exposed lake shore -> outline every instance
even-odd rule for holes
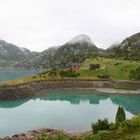
[[[86,79],[88,80],[76,79],[52,79],[50,80],[42,81],[32,82],[20,85],[14,85],[10,86],[6,85],[1,85],[0,88],[0,100],[8,100],[23,99],[35,97],[40,95],[41,91],[45,91],[44,90],[47,92],[54,90],[80,90],[78,89],[86,90],[90,90],[96,92],[106,93],[125,94],[140,94],[140,81],[106,81],[92,80]],[[122,86],[133,87],[136,89],[134,90],[128,89],[130,90],[119,89],[113,88],[118,86]]]
[[[92,134],[92,131],[76,132],[69,132],[60,130],[45,128],[41,128],[43,129],[33,130],[29,131],[25,133],[16,134],[11,136],[7,136],[2,138],[0,138],[0,140],[33,140],[37,139],[36,140],[40,137],[43,136],[47,136],[56,135],[63,134],[70,137],[74,138],[75,137],[80,137],[85,135]]]

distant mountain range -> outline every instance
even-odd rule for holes
[[[136,33],[138,34],[132,35],[133,36],[127,38],[119,44],[115,44],[106,50],[99,49],[91,40],[87,35],[79,35],[73,38],[73,39],[61,46],[52,47],[40,53],[36,52],[32,52],[29,50],[25,48],[21,48],[15,45],[2,40],[0,40],[0,67],[17,68],[49,68],[53,66],[62,66],[64,67],[69,65],[70,63],[75,62],[81,62],[87,58],[88,57],[96,54],[100,54],[100,53],[109,55],[115,57],[121,57],[125,59],[140,59],[140,33]]]
[[[13,44],[9,43],[5,42],[7,41],[1,40],[0,41],[0,67],[8,67],[16,62],[19,62],[24,60],[29,59],[33,57],[37,54],[39,53],[33,52],[32,52],[29,50],[25,48],[21,48]]]
[[[11,68],[18,68],[16,67],[23,68],[30,68],[28,67],[35,68],[49,68],[53,66],[58,67],[64,67],[68,65],[73,62],[80,62],[88,56],[94,54],[94,53],[98,53],[99,50],[91,40],[88,36],[84,35],[80,35],[78,36],[77,36],[68,42],[61,46],[52,47],[40,53],[39,53],[33,57],[32,56],[31,58],[29,54],[30,59],[23,59],[22,61],[14,63],[15,64],[10,65]]]

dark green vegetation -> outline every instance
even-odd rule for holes
[[[58,134],[56,134],[49,136],[45,135],[45,134],[37,138],[39,139],[36,140],[74,140],[74,138],[71,138],[66,135],[62,133]]]
[[[140,67],[137,68],[137,69],[130,71],[129,78],[130,76],[130,79],[136,80],[140,80]]]
[[[63,70],[59,72],[59,73],[61,77],[61,78],[68,77],[75,77],[75,78],[81,75],[75,71],[71,69],[67,69],[69,70]]]
[[[100,119],[95,123],[94,123],[91,125],[93,133],[94,134],[98,133],[100,131],[105,130],[109,130],[110,129],[110,125],[107,119],[101,120]]]
[[[62,133],[56,134],[50,136],[44,135],[39,136],[38,140],[140,140],[140,116],[137,116],[133,118],[130,120],[125,120],[125,114],[122,108],[120,107],[119,106],[118,111],[116,117],[117,122],[115,123],[117,124],[111,123],[109,123],[107,119],[101,120],[97,120],[99,121],[93,124],[92,123],[93,134],[84,134],[81,136],[68,136]]]
[[[109,75],[107,74],[101,74],[97,76],[99,77],[97,78],[104,79],[109,79]]]
[[[101,57],[98,57],[94,58],[87,59],[81,64],[81,68],[79,72],[80,73],[80,77],[87,78],[99,78],[103,79],[120,80],[130,80],[130,73],[132,70],[136,70],[140,65],[140,63],[135,61],[125,60],[118,59],[106,58]],[[100,64],[100,68],[95,70],[89,70],[90,66],[90,64]]]
[[[75,78],[81,75],[72,69],[62,70],[58,70],[55,68],[54,68],[52,69],[51,70],[40,74],[40,77],[44,76],[42,75],[49,74],[47,75],[51,78],[55,78],[60,76],[62,78],[66,78],[64,77],[71,78]]]
[[[56,68],[51,69],[48,73],[48,76],[52,78],[55,78],[58,74],[58,72]]]
[[[121,106],[119,106],[117,111],[116,118],[116,124],[119,124],[126,120],[126,116],[124,110]]]

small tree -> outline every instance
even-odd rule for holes
[[[124,109],[120,106],[119,106],[117,111],[116,118],[116,124],[118,124],[126,120],[126,117]]]
[[[98,122],[94,123],[91,124],[92,130],[94,134],[98,133],[98,131],[103,130],[109,130],[110,128],[110,127],[109,123],[107,119],[101,120],[99,118]]]
[[[53,78],[57,76],[58,72],[56,68],[54,68],[50,70],[48,74],[49,76]]]

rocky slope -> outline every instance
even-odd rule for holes
[[[59,47],[53,47],[49,48],[46,50],[40,53],[31,59],[27,61],[25,61],[25,63],[30,65],[31,67],[36,68],[49,68],[50,65],[54,63],[55,59],[54,61],[54,55],[56,52],[58,48]]]
[[[129,37],[122,41],[122,43],[118,44],[114,44],[114,45],[107,49],[107,52],[111,53],[115,53],[113,54],[118,57],[123,57],[124,59],[128,59],[139,60],[140,58],[140,33],[137,33]]]
[[[0,67],[8,67],[21,62],[22,61],[29,59],[37,55],[37,53],[36,52],[32,52],[29,50],[25,48],[21,48],[13,44],[7,42],[3,40],[0,40]]]
[[[35,67],[39,67],[48,68],[53,66],[58,67],[62,66],[64,67],[68,65],[72,62],[80,62],[85,59],[88,55],[99,52],[98,51],[98,48],[96,47],[88,36],[84,35],[81,35],[77,36],[70,41],[61,46],[53,47],[50,48],[44,51],[32,59],[28,61],[25,62],[29,64],[31,65],[29,66]]]
[[[6,60],[9,61],[7,60],[18,61],[23,60],[27,57],[30,56],[31,53],[32,52],[27,49],[25,48],[20,48],[17,46],[13,44],[9,43],[5,42],[7,41],[0,40],[0,59]]]

